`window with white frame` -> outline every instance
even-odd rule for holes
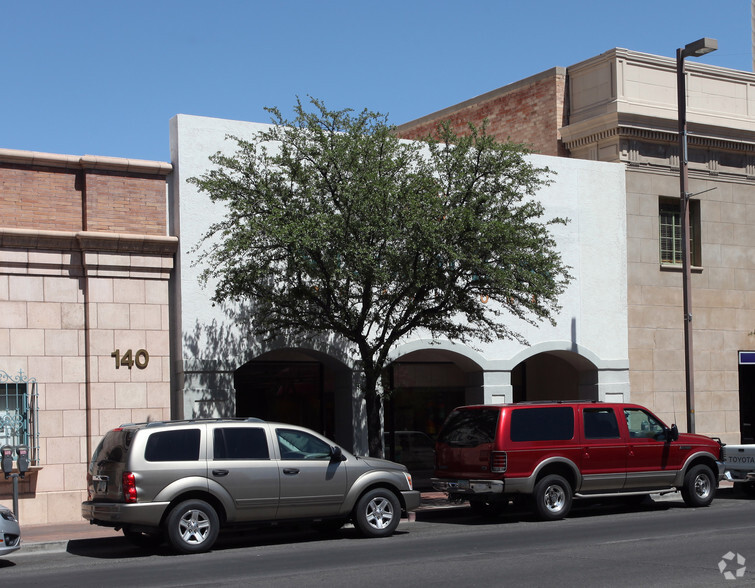
[[[39,443],[37,398],[38,398],[36,379],[27,377],[21,370],[17,375],[13,376],[0,369],[0,446],[9,445],[13,447],[24,445],[28,447],[31,465],[39,465]]]

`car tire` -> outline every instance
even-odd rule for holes
[[[571,508],[572,502],[572,490],[570,485],[562,476],[556,475],[547,475],[538,482],[535,486],[533,495],[535,510],[538,516],[543,520],[560,520],[567,516]]]
[[[124,529],[123,530],[123,535],[134,546],[145,549],[154,549],[161,545],[163,538],[162,532],[146,533]]]
[[[400,521],[401,511],[399,500],[392,491],[382,488],[378,488],[365,493],[358,501],[353,514],[353,521],[357,529],[363,536],[375,538],[390,536],[396,529]]]
[[[695,507],[704,507],[709,505],[713,500],[716,488],[715,479],[713,473],[709,467],[701,464],[693,467],[686,473],[681,491],[683,500],[688,506]]]
[[[181,553],[198,553],[205,552],[211,549],[217,538],[219,531],[219,518],[213,507],[203,500],[186,500],[172,509],[166,520],[166,530],[169,542],[174,549]]]
[[[508,505],[508,500],[490,500],[470,499],[469,504],[473,513],[478,516],[486,518],[493,518],[497,517],[507,509]]]

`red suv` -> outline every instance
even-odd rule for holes
[[[559,520],[568,514],[573,498],[605,496],[643,496],[651,493],[681,491],[684,501],[691,506],[707,506],[712,502],[719,480],[723,477],[722,448],[720,441],[700,435],[679,433],[675,424],[669,427],[647,409],[635,404],[620,404],[586,401],[464,406],[452,411],[440,432],[436,446],[436,467],[433,488],[448,493],[451,500],[468,500],[474,510],[482,514],[495,514],[501,511],[511,499],[519,495],[531,495],[537,514],[545,520]]]

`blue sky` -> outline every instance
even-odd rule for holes
[[[718,39],[719,50],[700,59],[707,63],[752,72],[751,0],[570,0],[438,0],[368,1],[352,0],[212,0],[132,0],[128,2],[39,0],[5,1],[0,10],[0,52],[3,56],[0,92],[0,147],[77,155],[85,154],[169,161],[169,118],[178,113],[269,123],[265,106],[277,106],[288,114],[297,96],[321,98],[329,108],[367,108],[388,114],[390,122],[400,124],[556,66],[569,66],[616,47],[673,57],[677,48],[704,36]]]

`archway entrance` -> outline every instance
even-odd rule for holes
[[[434,467],[434,440],[448,414],[457,406],[482,401],[480,367],[475,363],[461,355],[443,350],[428,349],[410,353],[393,362],[387,369],[385,384],[389,390],[388,398],[384,405],[385,454],[387,458],[406,465],[413,477],[415,487],[419,489],[429,489]]]
[[[598,400],[598,379],[596,366],[581,355],[568,351],[551,351],[537,354],[519,363],[511,372],[511,380],[514,402],[556,400]]]
[[[286,349],[267,353],[241,366],[234,374],[234,386],[236,393],[236,417],[253,417],[303,426],[323,434],[348,449],[352,449],[350,371],[341,363],[323,354],[302,350]]]

